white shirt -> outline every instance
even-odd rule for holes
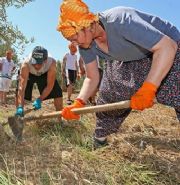
[[[0,72],[3,76],[6,76],[11,77],[13,68],[15,67],[14,61],[12,60],[9,62],[6,57],[0,57],[0,62],[2,65],[2,70]]]
[[[73,54],[75,55],[73,55],[69,53],[68,52],[65,56],[66,58],[66,62],[65,67],[66,65],[66,70],[70,69],[71,70],[76,70],[76,67],[77,55]]]

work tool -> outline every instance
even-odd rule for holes
[[[9,141],[10,140],[10,136],[8,135],[4,129],[4,128],[0,123],[0,147],[2,145],[4,141]]]
[[[23,124],[18,124],[18,120],[17,120],[19,116],[11,116],[9,117],[8,118],[8,122],[4,122],[1,124],[0,125],[1,128],[2,126],[1,131],[3,127],[4,128],[5,125],[9,124],[15,136],[14,129],[15,126],[16,128],[15,123],[20,126],[21,125],[20,129],[19,127],[20,131],[19,130],[16,132],[21,133],[22,133],[23,127],[22,128]],[[28,114],[29,113],[34,110],[34,108],[30,108],[30,109],[24,111],[24,115]],[[10,138],[9,135],[6,133],[5,133],[7,138],[11,139]]]
[[[35,120],[40,120],[50,118],[60,117],[62,112],[63,111],[57,111],[50,113],[46,113],[39,115],[33,115],[28,117],[24,117],[24,118],[19,116],[11,117],[8,118],[8,121],[13,133],[16,137],[18,141],[21,141],[22,139],[22,135],[24,124],[24,122]],[[82,114],[99,112],[110,111],[114,110],[130,108],[130,101],[129,100],[125,101],[107,104],[92,106],[72,109],[71,111],[77,114]]]
[[[22,140],[22,134],[24,126],[23,121],[23,117],[16,115],[8,117],[8,123],[11,128],[11,129],[13,133],[16,137],[17,140],[20,141]],[[24,115],[26,115],[34,110],[35,110],[34,107],[31,108],[24,111]]]

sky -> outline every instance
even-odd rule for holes
[[[8,8],[7,12],[8,20],[12,22],[14,26],[18,26],[19,30],[28,38],[35,37],[35,42],[27,46],[23,55],[18,57],[21,59],[25,58],[33,49],[35,46],[40,45],[46,48],[51,55],[53,57],[57,60],[62,61],[63,57],[68,51],[68,41],[64,39],[62,35],[56,29],[58,22],[59,12],[59,8],[62,0],[35,0],[35,1],[27,4],[23,7],[18,9],[13,7]],[[83,0],[88,6],[91,12],[97,13],[116,6],[125,6],[132,7],[145,12],[161,17],[161,18],[169,21],[175,25],[180,30],[180,13],[179,9],[180,5],[180,0],[113,0],[109,1],[103,0]]]

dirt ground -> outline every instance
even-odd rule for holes
[[[148,167],[148,170],[156,173],[155,181],[143,183],[145,180],[137,180],[137,183],[133,183],[129,182],[129,184],[169,184],[176,185],[180,184],[180,124],[176,117],[175,111],[172,108],[158,104],[149,109],[142,112],[137,111],[133,111],[125,121],[117,134],[111,135],[108,139],[110,144],[106,148],[95,151],[91,150],[91,144],[88,139],[91,137],[95,126],[95,116],[91,114],[84,116],[81,122],[87,122],[87,125],[75,123],[66,125],[56,119],[47,120],[33,121],[26,123],[24,133],[25,142],[21,144],[15,143],[13,136],[7,124],[7,117],[14,114],[15,110],[14,101],[14,95],[13,92],[8,95],[8,103],[7,107],[0,107],[0,117],[1,121],[0,134],[0,165],[1,169],[12,176],[12,179],[20,180],[25,184],[66,184],[70,185],[83,184],[109,184],[105,181],[100,178],[105,176],[102,172],[105,166],[107,170],[115,170],[115,161],[142,166],[144,171],[144,166]],[[43,112],[52,112],[54,109],[51,99],[43,103],[43,108],[39,111],[30,113],[31,116],[40,114]],[[121,183],[118,180],[118,175],[113,174],[112,177],[114,180],[112,184],[128,184],[126,180],[122,181],[123,177],[121,177]],[[83,159],[83,155],[81,149],[77,151],[77,147],[84,149],[91,157],[95,156],[95,160],[90,160],[89,158]],[[4,134],[3,129],[10,135],[11,139]],[[102,163],[99,162],[95,163],[97,156]],[[79,137],[83,138],[83,141],[77,141]],[[30,102],[25,108],[31,107]],[[64,101],[67,95],[64,92]],[[84,163],[86,160],[91,162]],[[132,172],[132,175],[137,172]],[[107,164],[104,163],[106,160]],[[97,174],[95,173],[97,169]]]

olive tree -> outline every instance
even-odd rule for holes
[[[23,7],[26,4],[35,0],[0,0],[0,45],[6,46],[8,48],[13,48],[21,53],[23,52],[26,45],[34,41],[34,38],[28,39],[25,36],[18,28],[18,27],[14,25],[10,22],[8,21],[7,12],[6,13],[7,8],[13,6],[17,8]]]

